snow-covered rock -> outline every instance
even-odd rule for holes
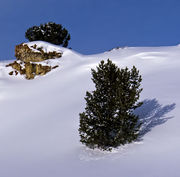
[[[62,55],[63,53],[60,49],[59,51],[59,47],[48,43],[47,42],[39,41],[34,41],[36,42],[24,43],[20,44],[15,47],[15,54],[16,58],[25,62],[38,62],[43,61],[49,59],[60,58]]]
[[[53,69],[57,68],[59,65],[52,66],[48,64],[48,59],[56,59],[61,57],[63,53],[61,49],[60,51],[60,47],[56,46],[46,42],[40,41],[36,41],[28,43],[23,43],[19,45],[16,46],[15,51],[15,55],[17,59],[17,61],[13,61],[13,62],[6,65],[6,67],[12,67],[12,69],[9,73],[9,75],[13,76],[13,75],[17,76],[18,74],[25,75],[25,78],[29,80],[35,78],[35,76],[40,76],[44,75],[49,72]]]

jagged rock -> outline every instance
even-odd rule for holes
[[[29,47],[27,44],[22,43],[22,44],[16,46],[15,49],[15,56],[16,58],[25,62],[38,62],[43,61],[48,59],[59,58],[62,56],[62,53],[56,51],[48,52],[49,53],[45,52],[44,52],[42,47],[39,47],[35,44]]]
[[[54,69],[60,66],[56,65],[51,68]]]
[[[35,75],[35,71],[34,73],[35,70],[35,68],[34,64],[29,63],[31,62],[26,62],[25,65],[25,74],[27,79],[34,79]]]
[[[25,78],[29,80],[32,79],[34,79],[35,76],[40,75],[42,76],[51,71],[51,70],[56,68],[60,66],[57,65],[53,67],[47,65],[43,66],[44,65],[30,62],[20,62],[14,61],[14,62],[7,65],[5,66],[7,67],[11,67],[15,70],[15,74],[16,76],[19,72],[21,75],[25,75]],[[14,72],[12,70],[9,74],[9,75],[13,75]]]
[[[18,71],[15,71],[15,75],[19,74],[18,73]]]
[[[62,51],[57,47],[47,43],[38,42],[36,43],[26,43],[28,44],[23,43],[19,45],[16,46],[15,51],[15,55],[17,59],[17,60],[5,66],[8,67],[12,67],[13,69],[14,70],[10,72],[9,75],[18,75],[18,73],[25,76],[26,79],[34,79],[35,76],[40,75],[44,75],[54,69],[58,67],[58,65],[53,66],[49,66],[48,64],[49,62],[48,61],[42,62],[43,61],[49,59],[58,58],[62,56]],[[37,62],[41,62],[42,63],[35,63]]]
[[[35,68],[35,74],[38,75],[44,75],[48,72],[52,70],[50,69],[54,69],[54,66],[53,68],[49,66],[42,66],[41,64],[37,64]]]
[[[10,74],[8,75],[13,75],[13,71],[12,71],[8,73]]]
[[[21,63],[19,63],[16,61],[14,61],[14,62],[7,65],[5,66],[8,67],[10,66],[17,71],[21,72],[19,73],[21,74],[25,74],[25,72],[22,66],[23,65],[22,61]]]

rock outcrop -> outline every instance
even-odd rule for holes
[[[25,75],[25,78],[29,80],[30,79],[34,79],[36,75],[37,76],[41,76],[44,75],[54,69],[58,67],[58,65],[54,65],[52,66],[47,64],[49,63],[44,60],[59,58],[62,56],[62,52],[58,50],[60,48],[56,47],[55,47],[50,44],[41,42],[36,44],[36,42],[32,43],[25,44],[23,43],[15,47],[15,55],[17,59],[17,60],[5,66],[8,67],[12,67],[13,71],[11,71],[10,70],[9,75],[16,75],[20,74],[21,75]],[[49,47],[50,49],[47,48]]]
[[[44,67],[42,64],[38,64],[29,62],[20,62],[14,61],[14,62],[7,65],[5,66],[7,67],[11,67],[15,70],[9,73],[9,75],[15,75],[13,74],[17,75],[18,73],[22,75],[25,75],[25,78],[29,80],[30,79],[34,79],[34,77],[40,75],[42,76],[49,72],[53,69],[57,68],[58,66],[59,65],[52,66],[54,67],[46,65]]]
[[[43,47],[39,47],[35,44],[31,46],[29,46],[26,44],[22,43],[22,44],[16,46],[15,49],[15,57],[20,60],[26,62],[39,62],[49,59],[60,58],[62,55],[62,53],[55,51],[45,52],[43,49]]]

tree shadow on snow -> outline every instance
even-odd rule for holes
[[[170,119],[174,117],[172,116],[167,117],[166,114],[175,109],[176,104],[175,103],[163,106],[158,103],[157,99],[147,99],[143,101],[143,105],[135,110],[134,113],[139,116],[139,121],[143,123],[142,124],[139,134],[139,139],[140,139],[146,134],[151,131],[153,127],[155,127],[164,123]]]

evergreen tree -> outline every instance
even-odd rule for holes
[[[70,35],[67,30],[68,29],[63,28],[61,24],[57,24],[52,22],[48,22],[50,23],[42,24],[39,26],[34,26],[30,28],[26,31],[25,36],[29,41],[37,41],[39,40],[49,42],[53,44],[60,45],[64,46],[62,47],[66,47],[68,46],[68,42],[70,39]]]
[[[97,68],[97,71],[92,68],[92,80],[95,85],[95,90],[91,92],[87,92],[85,97],[86,103],[85,111],[82,113],[80,113],[80,126],[79,131],[80,137],[80,141],[87,146],[91,148],[99,148],[103,150],[111,150],[112,147],[117,147],[126,143],[129,143],[137,139],[139,129],[141,125],[138,121],[138,116],[133,114],[133,110],[140,106],[141,106],[142,102],[137,102],[139,98],[142,88],[139,88],[141,83],[142,79],[138,71],[135,66],[129,71],[127,67],[124,69],[120,69],[108,59],[107,63],[101,62]]]

